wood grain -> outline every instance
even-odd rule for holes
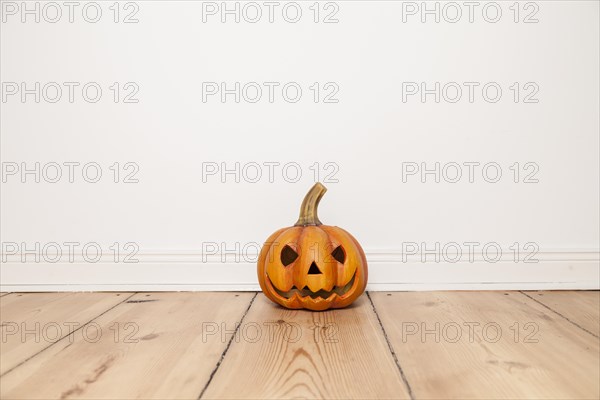
[[[71,332],[122,301],[130,294],[118,293],[14,293],[0,297],[1,354],[0,363],[0,375],[4,374],[11,369],[54,343],[61,338],[70,334]]]
[[[236,399],[247,398],[328,398],[408,398],[409,394],[390,352],[375,314],[367,297],[363,296],[349,308],[319,312],[312,312],[304,310],[287,310],[272,303],[260,292],[243,322],[223,362],[203,396],[207,399],[224,398]]]
[[[95,293],[69,293],[9,294],[0,298],[3,340],[0,350],[4,374],[0,379],[0,399],[68,399],[199,398],[300,398],[409,398],[409,384],[414,398],[494,399],[498,398],[577,399],[599,398],[600,351],[597,333],[599,292],[413,292],[371,293],[377,315],[365,295],[348,309],[319,312],[282,309],[259,294],[248,310],[255,293],[202,293],[145,293],[135,294]],[[53,341],[44,339],[40,329],[53,323],[78,322],[85,327],[74,330],[63,327],[64,338]],[[20,335],[8,334],[16,321],[32,331],[21,342]],[[395,354],[390,352],[381,324]]]
[[[93,321],[94,327],[85,334],[73,334],[70,340],[62,340],[3,377],[0,390],[0,397],[15,399],[63,399],[80,398],[97,399],[170,398],[198,398],[227,345],[227,341],[222,339],[220,334],[205,335],[206,326],[232,329],[246,311],[255,293],[203,293],[140,293]]]
[[[581,327],[597,337],[600,336],[600,291],[528,291],[524,293],[567,319],[576,325]]]
[[[579,399],[599,397],[599,340],[518,292],[406,292],[386,293],[372,293],[372,299],[416,398],[441,399],[456,398],[469,399],[534,398],[564,398]],[[432,331],[423,336],[424,329]],[[414,334],[407,333],[418,328]]]

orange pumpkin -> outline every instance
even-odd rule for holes
[[[307,194],[302,204],[299,218],[294,226],[281,229],[272,234],[267,240],[260,253],[257,267],[259,283],[265,295],[271,300],[287,308],[298,309],[322,310],[346,307],[359,297],[365,290],[368,275],[366,258],[360,245],[352,235],[339,227],[323,225],[317,217],[317,205],[327,189],[320,183],[316,183]]]

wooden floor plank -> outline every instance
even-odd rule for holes
[[[453,398],[470,399],[533,398],[540,399],[547,398],[582,399],[599,397],[599,340],[518,292],[402,292],[390,293],[380,292],[371,294],[376,309],[416,398],[441,399]]]
[[[121,293],[13,293],[6,296],[0,297],[0,324],[2,333],[0,352],[0,375],[4,374],[11,369],[51,345],[62,337],[68,336],[71,332],[122,301],[130,294]]]
[[[139,293],[94,321],[95,329],[89,329],[86,336],[75,334],[71,344],[68,340],[63,340],[3,377],[0,392],[2,398],[20,399],[79,398],[95,399],[176,398],[197,398],[206,384],[226,346],[219,335],[202,335],[203,327],[222,323],[231,328],[239,321],[249,305],[255,293],[202,293]]]
[[[541,303],[583,329],[591,333],[597,337],[600,336],[600,291],[528,291],[524,293]]]
[[[375,314],[367,297],[363,296],[350,308],[320,312],[284,309],[272,303],[260,292],[253,305],[242,323],[222,364],[202,397],[206,399],[225,398],[235,399],[298,398],[408,398],[409,394],[390,352]]]

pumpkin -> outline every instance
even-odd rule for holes
[[[365,290],[368,275],[366,258],[358,241],[348,232],[338,227],[323,225],[317,215],[318,205],[327,189],[320,183],[316,183],[306,195],[302,204],[299,218],[294,226],[278,230],[269,237],[260,252],[257,265],[258,279],[263,292],[270,300],[287,308],[296,309],[322,310],[346,307],[359,297]]]

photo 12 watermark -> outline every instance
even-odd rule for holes
[[[96,24],[102,21],[109,21],[113,23],[135,24],[139,23],[140,3],[129,1],[87,1],[83,2],[77,1],[2,1],[0,4],[1,20],[3,24],[12,23],[30,24],[35,23],[58,24],[62,23],[71,24],[77,23]]]
[[[62,242],[21,242],[3,241],[1,244],[1,258],[3,263],[28,263],[32,262],[39,263],[90,263],[92,264],[100,262],[117,263],[139,263],[137,256],[140,247],[138,243],[134,242],[124,242],[126,243],[115,242],[103,247],[100,243],[91,241],[87,242],[70,241]]]
[[[81,182],[94,184],[103,181],[114,183],[122,183],[131,184],[140,182],[138,175],[140,168],[139,164],[130,161],[120,162],[101,163],[94,161],[71,161],[27,162],[6,161],[1,163],[1,183],[20,183],[24,184],[35,183],[47,183],[51,184],[60,183],[77,183]]]
[[[493,81],[481,82],[477,81],[459,82],[452,81],[448,82],[442,82],[438,81],[428,82],[420,81],[422,82],[402,82],[401,95],[402,103],[484,103],[493,104],[501,102],[503,100],[515,103],[528,104],[536,104],[540,102],[539,96],[540,88],[539,84],[535,82],[513,82],[506,84]]]
[[[73,322],[47,322],[43,323],[30,321],[22,322],[9,321],[1,320],[0,327],[1,343],[5,344],[11,341],[16,340],[22,343],[45,343],[49,344],[54,343],[64,338],[69,343],[73,343],[76,339],[80,339],[88,343],[96,343],[100,341],[104,335],[108,335],[114,343],[137,343],[140,339],[136,337],[140,329],[138,324],[133,322],[114,322],[108,327],[102,327],[99,323],[92,321],[87,323]]]
[[[540,3],[528,1],[489,1],[483,2],[475,1],[401,1],[401,19],[402,23],[438,24],[443,23],[453,24],[462,23],[467,23],[471,24],[479,22],[491,24],[496,24],[502,21],[509,21],[513,23],[535,24],[539,23]]]
[[[340,3],[328,1],[304,1],[294,2],[264,1],[260,2],[252,1],[222,1],[218,2],[204,1],[202,5],[202,23],[234,23],[238,24],[243,23],[251,24],[264,23],[274,24],[279,22],[291,24],[307,21],[314,23],[335,24],[339,23]]]
[[[202,99],[202,103],[281,103],[292,104],[308,102],[327,104],[335,104],[340,102],[339,98],[340,84],[331,81],[323,82],[300,83],[293,81],[243,82],[235,81],[233,82],[203,82],[201,87]]]
[[[315,343],[339,343],[339,327],[337,323],[332,322],[322,323],[316,320],[310,327],[304,327],[298,323],[281,320],[276,321],[246,322],[232,326],[224,322],[202,322],[201,327],[202,342],[205,343],[215,339],[223,343],[227,343],[233,340],[237,343],[241,342],[250,343],[267,343],[271,344],[280,341],[291,343],[298,343],[302,338],[311,340]]]
[[[1,97],[2,103],[40,103],[44,104],[79,103],[88,103],[111,102],[121,104],[134,104],[139,103],[140,84],[131,81],[123,82],[100,83],[94,81],[78,82],[80,81],[47,82],[3,81],[1,85]]]
[[[493,161],[448,161],[446,162],[408,161],[401,164],[401,179],[402,183],[416,182],[425,183],[447,183],[451,184],[462,183],[477,183],[481,182],[493,184],[503,181],[515,183],[536,184],[540,182],[539,175],[540,167],[538,163],[531,161],[500,163]]]
[[[527,322],[523,323],[516,321],[509,325],[491,321],[483,323],[481,322],[470,322],[466,321],[458,322],[408,322],[402,321],[401,328],[402,343],[409,343],[413,341],[424,343],[468,343],[470,344],[481,341],[488,343],[496,343],[502,339],[504,334],[505,339],[511,340],[515,343],[535,344],[539,343],[539,325],[534,322]]]
[[[402,262],[405,263],[417,261],[423,263],[433,262],[438,263],[452,263],[463,262],[474,263],[478,262],[491,263],[496,263],[502,261],[507,261],[517,263],[538,263],[540,259],[536,258],[540,248],[539,243],[533,242],[529,242],[523,243],[515,242],[507,246],[503,246],[499,243],[494,241],[486,242],[471,241],[457,242],[452,241],[448,242],[435,242],[431,243],[423,242],[412,242],[408,241],[401,244],[402,252]]]
[[[339,183],[340,181],[338,175],[340,168],[339,164],[332,161],[305,163],[301,163],[293,161],[284,162],[278,161],[251,161],[245,162],[207,161],[202,163],[202,175],[201,179],[202,183],[217,182],[224,183],[295,183],[300,182],[303,178],[307,178],[314,182],[320,182],[328,184]]]

